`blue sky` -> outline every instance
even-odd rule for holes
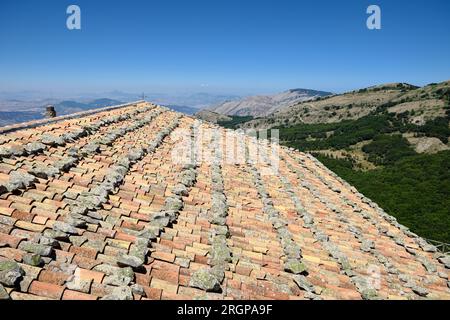
[[[190,91],[194,92],[263,93],[301,87],[339,92],[385,82],[408,82],[421,85],[450,79],[450,0],[398,0],[394,1],[364,0],[327,1],[203,0],[126,0],[109,1],[103,0],[0,0],[0,91],[35,90],[58,92],[90,92],[112,90],[158,92]],[[82,11],[82,31],[69,31],[66,27],[66,7],[71,4],[78,4]],[[377,32],[366,29],[366,8],[371,4],[378,4],[382,10],[382,29]]]

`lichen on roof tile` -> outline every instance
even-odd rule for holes
[[[13,126],[2,130],[0,144],[0,299],[125,300],[186,298],[191,299],[449,299],[449,257],[401,225],[374,203],[309,155],[287,148],[269,145],[243,133],[223,129],[150,103],[140,102],[59,119]],[[244,161],[229,161],[230,153],[226,145],[231,141],[238,141],[238,146],[230,152]],[[277,162],[276,170],[268,164]]]

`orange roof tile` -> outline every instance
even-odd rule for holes
[[[273,148],[251,137],[215,126],[146,102],[139,102],[56,119],[17,125],[1,129],[0,152],[0,286],[5,287],[9,298],[21,300],[36,299],[88,300],[107,299],[368,299],[450,299],[449,282],[449,257],[401,225],[392,217],[309,155],[278,146],[276,155],[267,151]],[[223,141],[240,141],[244,162],[231,163]],[[183,154],[191,155],[188,162],[179,161]],[[266,163],[278,163],[276,170]]]

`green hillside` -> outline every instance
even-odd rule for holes
[[[228,116],[232,119],[231,120],[225,121],[218,121],[218,124],[223,127],[232,129],[237,128],[240,124],[253,120],[253,116]]]

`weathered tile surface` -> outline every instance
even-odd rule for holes
[[[309,155],[282,147],[278,148],[279,159],[277,171],[267,175],[268,166],[258,159],[253,151],[258,144],[264,150],[270,149],[252,138],[228,131],[149,103],[139,103],[45,124],[2,133],[0,151],[0,297],[19,300],[174,299],[449,299],[449,258],[401,225],[376,205]],[[198,132],[216,128],[216,134],[201,140],[190,140],[186,150],[193,151],[191,164],[173,161],[181,137],[196,137]],[[228,152],[223,148],[227,133],[242,143],[244,161],[236,164],[224,160]],[[275,157],[268,151],[266,160]]]

